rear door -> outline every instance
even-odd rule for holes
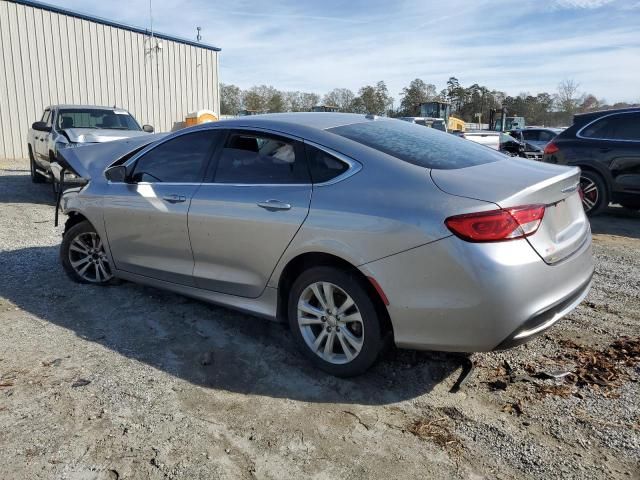
[[[635,194],[640,194],[640,112],[630,112],[608,115],[587,126],[578,133],[581,138],[588,139],[600,160],[607,165],[612,177],[614,191]]]
[[[193,286],[193,257],[190,244],[187,221],[190,202],[201,182],[220,134],[220,130],[206,130],[181,135],[156,145],[135,160],[129,183],[108,183],[108,193],[104,198],[104,219],[110,248],[117,269],[166,281]]]
[[[219,154],[216,166],[194,196],[189,211],[189,230],[194,258],[194,278],[198,287],[228,294],[254,298],[262,293],[275,266],[307,216],[312,192],[310,177],[302,142],[297,139],[257,130],[233,130],[228,132],[224,145]]]

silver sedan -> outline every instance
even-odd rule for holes
[[[288,323],[301,349],[316,366],[336,376],[361,374],[375,362],[384,346],[393,341],[398,347],[467,352],[505,349],[530,340],[576,307],[589,292],[593,269],[590,228],[582,208],[578,190],[579,170],[509,157],[451,135],[398,120],[353,114],[304,113],[255,116],[202,125],[164,136],[158,135],[66,150],[58,167],[82,179],[84,186],[66,191],[61,201],[67,219],[60,257],[68,276],[79,282],[106,285],[117,279],[135,281]]]

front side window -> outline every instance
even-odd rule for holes
[[[468,167],[503,160],[504,156],[497,151],[493,151],[473,142],[430,128],[398,120],[376,120],[330,128],[328,131],[385,153],[412,164],[428,168],[441,169],[454,169]]]
[[[131,177],[133,182],[145,182],[156,183],[160,182],[181,183],[196,183],[201,181],[213,149],[214,144],[221,132],[214,130],[206,130],[182,135],[162,143],[139,158],[135,165],[133,173]]]
[[[525,130],[523,131],[522,132],[522,136],[525,141],[538,141],[539,139],[539,131]]]
[[[304,156],[300,154],[300,146],[292,140],[266,134],[246,132],[231,132],[226,141],[218,162],[214,182],[219,183],[258,184],[286,184],[309,183],[309,172]]]
[[[640,113],[631,113],[629,114],[624,114],[613,117],[612,136],[611,138],[617,140],[625,140],[640,141]]]
[[[51,121],[51,111],[48,109],[44,111],[44,112],[41,119],[41,122],[45,122],[48,126],[49,125],[51,124],[50,119]]]
[[[135,120],[127,111],[123,110],[95,109],[63,109],[59,111],[57,123],[57,128],[62,130],[72,128],[88,128],[103,129],[126,130],[142,130]]]

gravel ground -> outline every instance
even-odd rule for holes
[[[366,375],[346,381],[330,377],[307,366],[284,326],[132,283],[103,288],[74,284],[66,278],[58,261],[61,228],[54,228],[50,185],[31,185],[26,161],[0,160],[0,474],[2,478],[124,479],[305,478],[640,478],[640,366],[622,352],[596,380],[578,369],[621,336],[640,337],[640,215],[614,207],[592,222],[597,266],[593,291],[582,305],[548,333],[529,344],[504,353],[472,355],[475,368],[458,393],[449,392],[461,371],[462,356],[393,350]],[[566,369],[579,373],[558,380],[537,378],[538,372]]]

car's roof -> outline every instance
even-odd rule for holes
[[[630,107],[628,108],[615,109],[607,110],[602,110],[574,115],[574,123],[584,123],[593,119],[606,115],[621,113],[633,113],[640,112],[640,107]]]
[[[121,110],[125,111],[127,110],[114,106],[106,106],[90,105],[68,104],[59,104],[57,105],[51,105],[45,108],[48,109],[83,109],[106,110]]]
[[[388,118],[369,115],[345,113],[325,112],[293,112],[289,113],[279,113],[245,116],[222,120],[220,121],[230,126],[237,125],[247,126],[266,127],[270,125],[281,125],[302,126],[324,130],[340,126],[371,121],[392,120]]]

